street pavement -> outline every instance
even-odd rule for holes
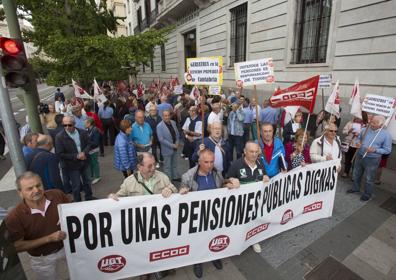
[[[358,194],[346,194],[346,190],[352,187],[352,180],[339,178],[332,217],[316,221],[285,232],[261,242],[262,254],[257,254],[250,248],[244,251],[241,255],[223,259],[224,270],[218,270],[210,263],[204,264],[204,272],[203,279],[221,279],[234,280],[255,279],[284,280],[305,279],[309,280],[324,279],[365,279],[369,280],[386,279],[396,279],[396,185],[393,180],[396,176],[396,171],[385,168],[381,185],[376,187],[373,198],[368,202],[361,202]],[[113,168],[113,148],[109,146],[105,148],[105,156],[99,158],[100,162],[102,181],[92,186],[95,197],[104,198],[110,193],[117,191],[123,180],[123,176]],[[1,176],[0,185],[0,207],[6,208],[14,206],[19,200],[14,184],[15,176],[11,167]],[[177,269],[175,274],[167,277],[167,279],[196,279],[192,271],[192,266]],[[20,254],[27,279],[36,279],[29,267],[28,259],[26,254]],[[188,168],[188,161],[179,158],[179,168],[183,174]],[[380,206],[386,201],[393,213]],[[6,164],[3,160],[0,164]]]

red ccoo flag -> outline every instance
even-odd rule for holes
[[[288,88],[282,90],[278,89],[270,98],[270,105],[273,107],[300,106],[302,106],[308,109],[311,114],[314,108],[319,80],[319,75],[313,77],[306,80],[300,82]]]

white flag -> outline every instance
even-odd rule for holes
[[[291,119],[294,119],[295,114],[296,114],[300,107],[301,106],[288,106],[284,107],[284,108],[287,114],[289,114],[291,117]]]
[[[391,134],[392,138],[393,145],[394,144],[396,144],[396,115],[394,111],[394,113],[389,119],[388,117],[387,124],[387,129],[390,134]]]
[[[103,93],[96,80],[95,78],[94,80],[94,98],[96,102],[97,102],[99,106],[103,105],[103,103],[107,101],[107,99]]]
[[[351,115],[352,115],[358,118],[362,119],[362,107],[360,99],[360,93],[359,84],[358,80],[356,80],[352,90],[351,99],[350,97],[349,103],[351,106],[351,112],[350,110]]]
[[[198,100],[199,96],[200,96],[200,92],[197,86],[194,86],[191,91],[190,95],[190,99],[195,100],[195,101]]]
[[[81,87],[72,79],[72,84],[74,88],[74,92],[76,97],[86,99],[93,99],[93,97],[91,96]]]
[[[328,99],[325,107],[325,111],[329,112],[330,114],[335,115],[338,119],[340,116],[340,106],[339,87],[339,81],[337,80],[335,87],[334,87],[332,92]]]

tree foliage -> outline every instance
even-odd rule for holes
[[[94,0],[17,0],[18,8],[21,15],[32,24],[34,30],[23,30],[24,39],[38,47],[38,53],[44,53],[47,58],[45,63],[36,57],[32,66],[36,69],[40,68],[40,74],[48,74],[47,79],[49,83],[56,84],[70,82],[71,78],[84,82],[92,81],[93,77],[99,80],[110,80],[125,79],[130,71],[124,66],[147,64],[151,60],[155,46],[162,44],[166,41],[166,36],[171,29],[159,30],[150,30],[141,34],[133,36],[113,38],[108,36],[108,32],[114,33],[117,28],[117,23],[124,19],[116,17],[112,11],[106,9],[106,1],[102,0],[98,6]],[[48,67],[48,73],[43,72],[43,67]]]

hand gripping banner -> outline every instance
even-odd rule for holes
[[[239,254],[252,245],[282,232],[312,221],[332,216],[337,180],[337,169],[339,159],[305,166],[274,177],[266,184],[259,182],[243,185],[239,189],[229,190],[224,188],[210,191],[192,192],[185,195],[174,194],[165,199],[160,195],[151,195],[123,198],[118,201],[107,199],[59,205],[61,227],[67,234],[64,244],[71,279],[118,279],[200,263],[223,258]]]

